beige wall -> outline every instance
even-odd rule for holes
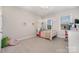
[[[2,32],[2,8],[0,6],[0,32]],[[1,51],[1,45],[2,33],[0,33],[0,53]]]
[[[19,38],[26,37],[27,35],[27,37],[36,35],[35,34],[36,27],[37,28],[41,27],[41,21],[45,19],[42,19],[39,17],[32,14],[25,10],[15,7],[3,7],[3,32],[9,36],[10,37],[14,39]],[[60,16],[71,15],[72,19],[72,20],[76,18],[79,18],[79,9],[78,8],[74,8],[76,9],[66,10],[61,12],[57,12],[57,13],[52,15],[52,17],[49,17],[53,19],[53,28],[58,31],[59,36],[60,35],[63,36],[64,32],[63,34],[63,30],[61,30],[60,23]],[[34,27],[32,24],[34,21],[36,24]],[[49,18],[45,18],[46,20]],[[26,25],[23,24],[26,23]]]
[[[23,40],[23,38],[27,38],[34,37],[36,35],[36,31],[35,26],[34,26],[31,24],[37,22],[35,21],[39,19],[39,17],[34,15],[27,11],[19,8],[17,7],[3,7],[3,32],[4,34],[2,35],[8,35],[10,38],[15,39],[19,39],[20,41],[21,37]],[[25,26],[24,24],[25,22]]]
[[[2,24],[2,8],[0,6],[0,30],[1,32]]]

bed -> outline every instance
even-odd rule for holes
[[[52,38],[57,36],[56,30],[43,30],[45,31],[41,31],[40,37],[45,38],[51,40],[52,40]]]

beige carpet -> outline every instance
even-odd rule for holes
[[[68,48],[67,43],[69,42],[65,41],[63,40],[65,39],[56,38],[55,37],[52,41],[41,38],[35,37],[36,38],[26,39],[21,41],[20,43],[15,46],[10,46],[2,49],[2,53],[67,53],[68,52]]]

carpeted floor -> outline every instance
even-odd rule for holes
[[[10,46],[2,49],[2,53],[67,53],[68,51],[68,42],[63,39],[59,38],[55,38],[52,40],[47,40],[42,38],[34,37],[34,38],[22,40],[20,43],[15,46]]]

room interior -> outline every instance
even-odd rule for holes
[[[78,44],[79,40],[78,41],[79,36],[78,38],[79,32],[78,33],[79,29],[79,7],[77,6],[3,6],[5,7],[1,7],[0,10],[2,9],[2,11],[0,11],[0,17],[2,21],[2,27],[0,27],[3,30],[1,31],[0,32],[2,32],[2,39],[0,40],[2,45],[0,45],[1,47],[1,49],[0,49],[2,53],[62,53],[75,52],[79,52],[79,48]],[[76,24],[76,28],[74,28],[74,24]]]

